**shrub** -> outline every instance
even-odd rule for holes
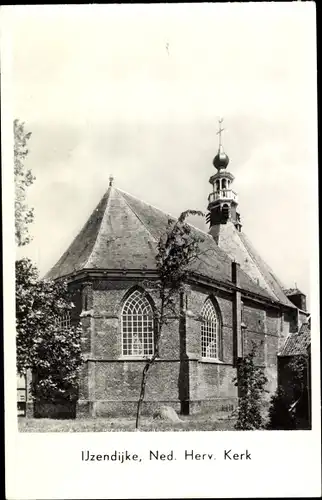
[[[236,430],[250,430],[261,429],[264,427],[264,423],[262,414],[263,402],[263,395],[265,391],[265,387],[267,380],[263,369],[255,364],[256,349],[253,344],[252,350],[243,358],[239,360],[237,371],[237,376],[233,381],[238,388],[239,394],[237,414],[237,420],[235,426]]]

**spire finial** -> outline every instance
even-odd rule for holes
[[[109,180],[109,187],[112,187],[113,185],[114,178],[113,175],[110,175]]]
[[[222,145],[222,132],[226,129],[222,128],[223,118],[219,118],[218,123],[219,121],[219,128],[216,134],[219,135],[219,141],[218,152],[213,161],[213,165],[219,170],[224,169],[226,168],[229,162],[229,160],[228,156],[224,153]]]
[[[221,118],[218,120],[219,126],[219,128],[217,132],[217,135],[219,135],[219,145],[218,149],[220,150],[222,146],[222,133],[225,129],[221,127],[221,125],[223,122],[223,118]]]

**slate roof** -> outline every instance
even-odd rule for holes
[[[310,346],[311,340],[311,332],[309,323],[303,323],[301,327],[298,332],[290,334],[287,338],[278,356],[285,356],[302,355],[307,354]]]
[[[66,276],[78,271],[98,269],[107,270],[122,270],[126,269],[137,270],[155,270],[155,259],[157,242],[166,229],[169,218],[175,218],[119,189],[110,187],[101,200],[80,232],[54,267],[47,273],[46,278],[55,279],[59,277]],[[196,228],[191,226],[196,235],[204,239],[200,245],[201,255],[198,260],[191,265],[191,270],[201,276],[222,282],[231,284],[231,265],[232,259],[217,245],[212,236]],[[279,285],[273,280],[278,292],[275,296],[250,277],[245,271],[240,269],[240,286],[245,290],[256,294],[268,299],[283,302],[287,301],[293,309],[294,305],[284,295],[280,294]],[[258,256],[258,265],[263,265]]]

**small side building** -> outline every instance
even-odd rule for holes
[[[310,318],[306,318],[298,330],[298,331],[289,335],[278,355],[278,386],[284,391],[285,397],[285,402],[289,409],[295,417],[296,429],[311,429],[311,325]]]

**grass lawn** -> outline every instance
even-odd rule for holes
[[[20,417],[18,419],[18,427],[20,432],[104,432],[135,431],[135,418],[101,418],[66,420],[49,419],[49,418],[40,419]],[[216,431],[234,430],[234,420],[225,419],[221,420],[216,419],[211,415],[201,416],[203,415],[194,415],[186,417],[180,415],[181,422],[174,423],[147,417],[141,417],[140,431],[151,431],[155,432],[162,431]]]

